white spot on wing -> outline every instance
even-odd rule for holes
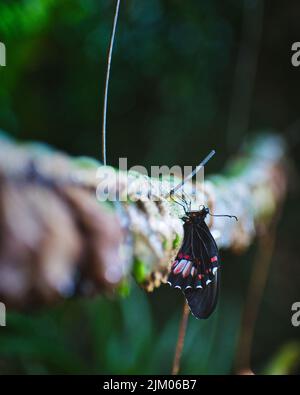
[[[217,267],[214,267],[212,270],[213,275],[215,275],[218,269]]]

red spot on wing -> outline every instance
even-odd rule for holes
[[[185,267],[183,271],[183,273],[182,273],[184,278],[188,277],[188,276],[190,273],[192,266],[192,262],[188,261],[188,262]]]
[[[174,268],[178,262],[178,260],[176,260],[173,262],[171,267]]]
[[[217,256],[215,256],[211,258],[211,263],[216,262],[218,260]]]
[[[184,268],[187,263],[187,261],[185,260],[181,260],[176,267],[173,272],[175,273],[173,274],[177,274],[181,272]]]

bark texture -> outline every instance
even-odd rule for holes
[[[137,172],[121,172],[113,168],[104,167],[95,160],[88,158],[72,158],[43,144],[21,144],[2,135],[0,142],[0,300],[10,306],[24,308],[50,303],[76,295],[88,296],[102,292],[124,292],[132,274],[146,290],[151,291],[165,280],[170,264],[180,245],[183,234],[181,217],[183,213],[182,208],[168,197],[172,179],[151,179]],[[225,218],[209,218],[209,225],[220,248],[229,248],[238,253],[250,245],[258,232],[265,232],[285,197],[287,180],[286,152],[284,143],[275,133],[259,136],[247,144],[237,157],[232,160],[221,174],[206,178],[204,185],[195,186],[191,182],[186,187],[195,208],[204,203],[210,207],[211,212],[218,214],[232,214],[240,218],[238,222]],[[118,194],[120,201],[112,203],[97,201],[101,191]],[[149,188],[153,194],[149,198]]]

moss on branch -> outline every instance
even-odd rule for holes
[[[127,292],[131,275],[150,292],[165,280],[170,264],[180,245],[183,235],[181,207],[168,198],[171,180],[150,179],[136,172],[124,173],[112,168],[104,168],[95,160],[88,158],[72,158],[41,144],[20,144],[2,135],[0,143],[0,223],[1,229],[0,252],[0,299],[9,305],[21,308],[54,302],[75,295],[89,296],[101,292]],[[285,196],[287,175],[284,143],[276,134],[258,136],[240,152],[239,156],[233,159],[222,174],[207,177],[204,186],[187,185],[187,192],[194,197],[194,208],[204,203],[215,213],[236,215],[239,219],[237,223],[224,218],[210,218],[209,226],[220,248],[229,248],[237,252],[249,247],[258,232],[265,231]],[[118,192],[122,202],[111,203],[99,202],[96,198],[97,188]],[[150,184],[156,199],[147,198]],[[109,169],[110,177],[102,177]]]

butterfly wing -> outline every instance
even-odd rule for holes
[[[219,292],[220,274],[216,271],[215,277],[212,282],[211,282],[204,288],[194,289],[186,289],[184,292],[186,299],[192,313],[196,318],[200,319],[204,319],[209,317],[213,312],[216,306],[218,299]]]
[[[196,274],[196,267],[195,263],[192,258],[192,248],[193,228],[191,224],[185,223],[184,226],[184,237],[182,245],[172,265],[170,275],[169,273],[168,282],[172,287],[181,289],[182,290],[194,287],[194,283]]]
[[[196,224],[184,223],[184,240],[181,248],[172,266],[168,281],[170,285],[176,288],[180,288],[184,293],[192,313],[197,318],[207,318],[214,310],[218,300],[220,276],[218,273],[219,263],[219,257],[217,245],[207,226],[203,220]]]
[[[198,264],[198,278],[196,281],[196,287],[190,288],[185,290],[184,293],[192,313],[197,318],[202,319],[207,318],[211,315],[215,308],[218,300],[219,291],[220,275],[218,270],[219,266],[219,257],[217,245],[204,220],[194,226],[193,248],[197,256],[201,258]]]

